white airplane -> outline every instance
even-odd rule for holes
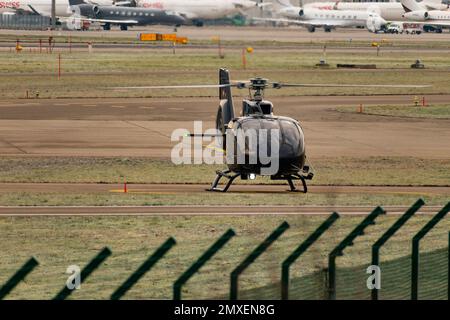
[[[51,0],[2,0],[0,3],[0,13],[5,14],[14,14],[21,11],[24,12],[31,12],[45,16],[51,16]],[[55,4],[56,16],[70,16],[69,5],[68,0],[55,0]]]
[[[20,12],[20,11],[38,14],[44,16],[51,16],[51,6],[52,0],[0,0],[0,14],[14,14]],[[57,17],[68,17],[72,15],[72,11],[70,10],[69,1],[67,0],[55,0],[55,8]],[[112,5],[114,0],[86,0],[86,3],[101,5]]]
[[[385,20],[392,21],[404,20],[403,14],[405,12],[401,2],[370,2],[366,1],[360,2],[345,2],[337,1],[335,2],[317,2],[306,4],[305,3],[304,8],[310,8],[326,10],[350,10],[367,11],[377,13]],[[443,9],[447,6],[441,3],[441,0],[423,0],[419,5],[425,10],[430,10]]]
[[[372,32],[377,32],[383,29],[387,22],[376,13],[364,11],[352,10],[324,10],[312,8],[304,8],[292,6],[289,0],[276,0],[278,4],[282,7],[278,12],[284,19],[260,18],[253,18],[256,20],[291,23],[306,26],[310,32],[314,32],[319,27],[323,27],[326,32],[328,32],[337,27],[365,27]]]
[[[222,18],[232,14],[237,14],[249,9],[257,7],[264,7],[272,4],[266,3],[261,4],[251,0],[135,0],[138,7],[151,8],[159,9],[176,12],[187,19],[191,21],[198,26],[203,26],[203,20]]]
[[[404,17],[408,20],[418,21],[423,24],[441,27],[450,27],[450,10],[424,10],[422,6],[414,0],[402,0],[401,3],[405,10]]]

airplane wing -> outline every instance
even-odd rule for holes
[[[60,17],[58,18],[62,21],[69,21],[69,19],[79,19],[84,21],[95,22],[103,23],[120,24],[124,24],[133,25],[138,24],[138,21],[134,20],[122,20],[104,19],[100,19],[90,18],[82,16],[77,15],[77,16],[74,15],[70,17]]]
[[[134,20],[119,20],[101,19],[97,19],[81,17],[76,17],[78,18],[86,21],[103,23],[122,24],[138,24],[138,21]]]
[[[178,14],[188,20],[198,19],[196,18],[198,18],[197,14],[192,13],[188,12],[182,12]]]
[[[285,19],[263,18],[253,18],[253,20],[259,21],[276,22],[287,23],[301,25],[305,26],[324,27],[338,27],[344,24],[339,21],[335,21],[332,23],[327,23],[327,21],[321,20],[312,20],[304,21],[306,20]]]
[[[254,7],[261,8],[273,6],[273,3],[261,3],[250,0],[246,1],[232,1],[232,4],[238,9],[246,9],[251,8],[252,5],[254,5]]]
[[[261,18],[255,17],[251,19],[257,21],[273,22],[288,23],[290,23],[300,25],[310,25],[310,22],[308,21],[304,21],[292,19],[274,18]]]
[[[38,15],[43,16],[48,16],[52,14],[50,13],[49,13],[39,10],[41,9],[36,8],[33,6],[29,4],[28,6],[32,12]]]
[[[38,9],[31,5],[26,6],[29,8],[20,8],[12,6],[7,6],[6,4],[3,8],[12,10],[14,13],[23,14],[29,14],[30,12],[34,13],[38,15],[45,16],[50,16],[51,14],[50,12],[46,12],[42,10]]]
[[[417,21],[407,20],[405,21],[389,21],[390,24],[394,23],[397,24],[408,24],[424,26],[424,25],[428,25],[440,27],[450,27],[450,21],[446,20],[435,20]]]

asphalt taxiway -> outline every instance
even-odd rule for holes
[[[22,217],[45,216],[153,216],[190,216],[213,215],[230,215],[234,216],[239,215],[329,215],[336,211],[342,215],[367,215],[376,207],[362,206],[194,206],[189,206],[117,206],[87,207],[83,206],[77,207],[0,207],[0,217]],[[404,206],[386,206],[384,208],[389,215],[399,215],[404,213],[409,208]],[[428,215],[435,214],[442,208],[432,206],[422,207],[418,214],[426,214]]]
[[[4,100],[0,101],[0,154],[14,156],[137,156],[162,159],[170,158],[171,151],[176,142],[171,141],[171,135],[175,129],[184,129],[192,131],[194,121],[203,121],[203,129],[213,128],[217,102],[216,98],[198,98],[132,99],[64,99],[44,100],[34,99]],[[379,104],[399,104],[412,105],[413,95],[399,96],[369,96],[277,97],[273,99],[276,107],[276,113],[293,117],[300,121],[305,133],[310,158],[337,156],[365,157],[370,156],[411,156],[426,158],[447,159],[450,154],[450,120],[392,117],[358,114],[357,109],[360,104],[368,105]],[[431,95],[426,97],[429,103],[450,103],[450,95]],[[351,105],[355,106],[355,113],[344,113],[336,111],[336,106]]]

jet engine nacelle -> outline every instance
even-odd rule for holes
[[[95,16],[97,16],[100,12],[100,10],[98,6],[96,5],[95,4],[92,8],[92,10]]]
[[[375,33],[382,30],[383,28],[387,23],[384,19],[377,15],[370,15],[367,20],[366,22],[366,26],[369,31]]]
[[[426,11],[412,11],[404,14],[403,13],[403,17],[409,20],[422,21],[428,20],[429,18],[429,13]]]

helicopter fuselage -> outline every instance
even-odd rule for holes
[[[306,156],[304,136],[303,131],[298,121],[288,117],[276,116],[264,114],[252,114],[233,119],[228,125],[228,129],[226,132],[226,153],[232,155],[232,162],[228,160],[227,165],[231,171],[245,175],[253,174],[258,175],[280,176],[296,174],[304,168]],[[229,145],[231,141],[233,142],[231,146]]]

